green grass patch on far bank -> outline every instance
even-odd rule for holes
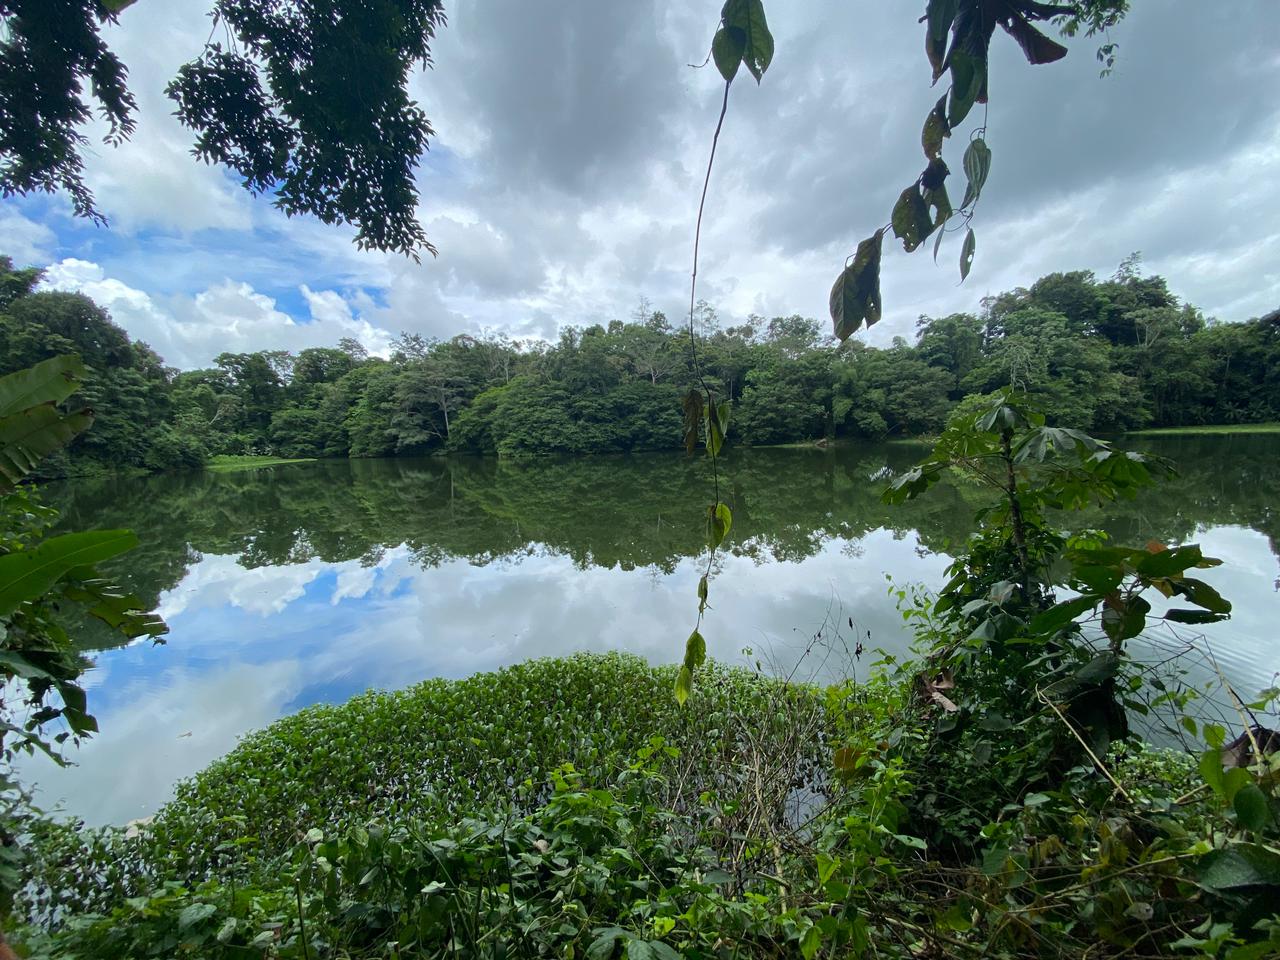
[[[237,456],[229,455],[218,455],[210,458],[206,465],[206,469],[222,472],[294,463],[311,462],[317,458],[285,458],[262,455],[258,456],[252,455]]]

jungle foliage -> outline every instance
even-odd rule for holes
[[[128,640],[143,637],[160,638],[168,628],[141,600],[102,576],[95,566],[135,547],[138,541],[130,530],[94,530],[49,534],[56,516],[29,487],[20,485],[44,459],[65,447],[93,423],[93,411],[80,405],[71,413],[58,408],[80,389],[87,370],[75,356],[58,356],[0,378],[0,916],[8,915],[14,896],[26,883],[28,829],[41,819],[12,769],[15,756],[40,752],[57,764],[64,764],[63,744],[75,745],[98,729],[79,678],[88,663],[67,629],[69,609]]]
[[[441,342],[403,334],[387,359],[369,356],[354,340],[329,348],[220,355],[212,368],[177,372],[114,324],[106,313],[82,295],[35,290],[40,272],[0,261],[0,352],[7,372],[62,353],[79,353],[87,368],[83,394],[99,412],[96,427],[51,469],[81,473],[105,468],[159,470],[199,465],[212,455],[262,454],[283,457],[381,457],[453,451],[517,456],[675,449],[683,444],[682,399],[697,380],[688,335],[643,301],[628,321],[564,330],[555,343],[462,335]],[[1032,285],[983,300],[979,313],[920,319],[914,344],[898,339],[886,350],[823,337],[816,322],[794,315],[725,326],[705,303],[696,312],[702,375],[718,402],[732,403],[732,443],[759,445],[834,439],[866,440],[938,434],[953,410],[1012,385],[1021,388],[1055,423],[1073,428],[1112,431],[1137,427],[1243,423],[1280,420],[1280,314],[1242,323],[1214,323],[1173,295],[1162,278],[1143,276],[1132,258],[1109,280],[1081,271],[1045,276]]]
[[[929,499],[948,473],[991,488],[991,498],[938,595],[899,590],[904,617],[916,627],[921,659],[881,663],[869,681],[818,688],[704,664],[685,708],[668,695],[676,671],[616,655],[536,662],[461,681],[431,681],[397,694],[369,693],[338,707],[310,707],[267,728],[186,784],[148,827],[130,831],[41,822],[30,831],[36,860],[20,911],[34,924],[18,928],[23,947],[36,957],[200,956],[367,957],[391,955],[640,958],[761,956],[1258,958],[1280,947],[1278,754],[1270,731],[1277,690],[1239,698],[1235,740],[1224,726],[1202,720],[1176,666],[1143,663],[1130,644],[1160,623],[1193,625],[1228,617],[1231,604],[1196,575],[1215,562],[1192,544],[1121,546],[1069,519],[1086,506],[1136,496],[1168,471],[1157,458],[1120,450],[1073,428],[1052,427],[1013,390],[952,418],[929,457],[897,472],[884,500]],[[1183,741],[1183,752],[1146,748],[1129,725],[1137,716]],[[812,642],[845,643],[831,623]]]

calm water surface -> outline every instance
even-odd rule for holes
[[[98,649],[86,686],[103,732],[75,753],[76,767],[61,771],[38,759],[26,765],[43,801],[96,824],[150,815],[174,785],[232,747],[240,735],[311,703],[341,701],[370,687],[399,688],[432,676],[459,677],[533,657],[621,649],[661,663],[679,658],[695,614],[702,517],[711,487],[705,460],[658,455],[523,464],[474,459],[317,462],[245,471],[78,483],[48,492],[71,528],[132,526],[144,544],[112,572],[159,609],[172,628],[166,645],[100,649],[106,638],[87,630],[86,646]],[[843,652],[857,640],[901,654],[910,642],[885,583],[941,585],[950,545],[966,537],[980,494],[966,487],[940,487],[914,505],[890,508],[878,502],[886,473],[913,463],[923,448],[903,445],[844,449],[735,451],[727,459],[721,486],[735,514],[729,550],[718,563],[704,633],[716,658],[821,677],[868,668]],[[1179,463],[1181,476],[1139,500],[1087,518],[1125,542],[1198,542],[1226,563],[1204,575],[1237,605],[1232,621],[1214,627],[1209,640],[1225,674],[1250,693],[1268,685],[1279,664],[1280,437],[1234,436],[1144,442]],[[819,631],[825,642],[804,656]]]

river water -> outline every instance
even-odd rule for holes
[[[43,804],[98,824],[147,816],[171,794],[172,786],[232,747],[240,735],[311,703],[340,701],[371,687],[394,689],[434,676],[459,677],[533,657],[622,649],[660,663],[678,659],[696,616],[696,584],[705,560],[702,517],[712,492],[706,459],[655,454],[525,463],[478,459],[324,461],[233,472],[74,482],[46,492],[70,529],[132,527],[144,544],[110,571],[159,609],[172,628],[166,644],[102,648],[110,638],[87,627],[82,633],[96,663],[85,681],[102,732],[70,755],[77,766],[58,770],[41,757],[23,765]],[[967,537],[983,494],[965,485],[942,485],[907,507],[887,507],[878,500],[887,475],[922,456],[922,446],[892,444],[830,450],[734,450],[722,460],[721,490],[735,517],[727,549],[716,561],[703,631],[713,658],[824,680],[850,672],[865,676],[876,648],[902,656],[912,640],[888,587],[941,586],[951,546]],[[1203,575],[1236,604],[1231,622],[1211,626],[1198,648],[1211,650],[1223,674],[1247,696],[1271,684],[1279,664],[1280,436],[1237,435],[1145,440],[1129,444],[1172,458],[1180,475],[1136,500],[1097,511],[1079,521],[1108,530],[1119,543],[1195,542],[1225,563]]]

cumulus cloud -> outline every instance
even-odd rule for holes
[[[674,317],[686,302],[694,218],[722,89],[713,67],[689,68],[705,56],[715,11],[664,0],[611,5],[572,0],[552,8],[510,0],[459,0],[435,46],[435,68],[414,77],[413,89],[438,132],[420,171],[423,222],[442,253],[421,264],[352,247],[350,230],[282,216],[266,199],[250,199],[226,174],[187,157],[190,135],[171,116],[162,85],[207,36],[209,0],[186,0],[144,17],[128,10],[113,32],[143,107],[135,143],[91,156],[87,172],[116,228],[110,239],[69,231],[61,214],[42,224],[1,211],[14,243],[30,258],[55,250],[101,266],[97,289],[114,297],[116,318],[179,366],[206,361],[212,349],[289,348],[355,334],[374,349],[402,330],[436,336],[486,329],[553,338],[559,327],[625,316],[641,294]],[[1280,305],[1276,181],[1280,106],[1268,92],[1280,85],[1280,24],[1264,0],[1234,4],[1139,5],[1114,34],[1121,57],[1114,75],[1101,80],[1093,51],[1100,39],[1076,38],[1068,59],[1033,69],[1001,32],[993,43],[992,102],[946,145],[958,181],[963,142],[984,116],[995,162],[977,217],[978,256],[967,284],[958,285],[958,241],[944,244],[938,266],[887,241],[884,268],[885,319],[871,340],[911,334],[917,314],[975,309],[980,298],[1056,270],[1088,268],[1105,275],[1135,249],[1186,299],[1223,319],[1245,319]],[[913,6],[820,1],[769,8],[778,51],[763,84],[736,81],[712,179],[702,243],[701,292],[728,319],[752,313],[824,316],[829,285],[857,241],[886,221],[894,199],[922,166],[918,128],[940,91],[930,86]]]
[[[334,345],[341,337],[354,337],[373,354],[388,355],[391,337],[388,332],[353,314],[346,302],[335,291],[314,291],[304,285],[300,291],[311,310],[309,317],[299,321],[277,307],[276,301],[244,282],[223,279],[190,296],[176,295],[158,299],[107,274],[99,264],[69,257],[48,267],[43,283],[45,288],[83,293],[105,308],[134,338],[146,342],[171,364],[184,368],[208,366],[219,353],[272,349],[300,350],[309,347]]]

